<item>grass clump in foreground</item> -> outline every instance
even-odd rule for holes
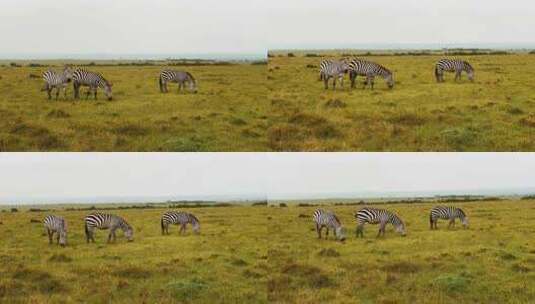
[[[347,54],[331,52],[310,56],[302,52],[293,52],[291,57],[274,53],[269,57],[268,70],[268,95],[273,114],[267,136],[270,149],[278,151],[533,151],[535,147],[533,108],[535,101],[535,93],[532,89],[531,72],[535,66],[535,56],[526,54],[463,53],[455,56],[468,61],[475,67],[475,83],[469,82],[464,74],[462,83],[454,83],[452,74],[446,74],[446,83],[437,84],[433,73],[435,63],[441,58],[449,56],[431,53],[395,55],[391,53],[379,54],[360,54],[358,57],[378,62],[393,71],[396,84],[393,90],[388,89],[381,78],[376,78],[376,90],[362,89],[362,76],[358,82],[358,87],[350,90],[347,75],[344,88],[324,90],[322,82],[318,81],[318,65],[323,58],[340,58]],[[296,115],[309,119],[295,119]]]
[[[177,93],[176,85],[170,85],[168,94],[161,94],[158,87],[158,75],[165,66],[155,64],[138,66],[103,63],[88,68],[97,71],[114,84],[114,100],[110,102],[105,100],[103,93],[99,91],[99,100],[85,100],[84,90],[80,101],[74,101],[72,85],[68,86],[68,99],[64,101],[62,93],[59,100],[47,101],[46,92],[39,92],[44,83],[40,76],[48,67],[38,65],[19,67],[0,67],[0,131],[0,151],[221,151],[269,151],[266,139],[269,110],[265,80],[267,74],[265,65],[239,64],[205,64],[175,67],[192,72],[198,82],[199,94]],[[61,63],[55,62],[56,66],[50,68],[61,69]]]

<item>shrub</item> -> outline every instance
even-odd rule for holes
[[[287,57],[295,57],[295,54],[293,53],[289,53],[288,52]]]

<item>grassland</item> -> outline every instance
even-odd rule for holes
[[[355,222],[352,215],[360,206],[326,206],[322,207],[335,211],[348,231],[348,238],[345,243],[330,240],[318,240],[310,215],[316,207],[299,207],[289,204],[287,208],[270,208],[270,217],[268,221],[270,240],[268,259],[271,269],[268,275],[268,298],[271,303],[500,303],[532,303],[535,298],[535,245],[532,241],[535,230],[535,200],[465,203],[459,204],[469,215],[471,228],[465,231],[461,227],[447,231],[445,221],[439,222],[439,231],[429,231],[428,213],[433,204],[407,204],[381,205],[394,211],[404,220],[407,227],[407,237],[400,237],[389,225],[385,238],[376,239],[378,226],[366,225],[363,239],[355,239]]]
[[[476,70],[475,83],[468,82],[465,74],[462,83],[454,83],[452,74],[446,75],[446,83],[436,84],[434,77],[434,63],[445,55],[440,54],[400,56],[389,54],[382,56],[358,56],[380,63],[393,71],[397,86],[389,91],[382,79],[376,79],[376,90],[362,90],[362,77],[357,89],[350,90],[347,75],[345,88],[336,92],[324,90],[322,82],[318,81],[318,66],[322,58],[340,58],[346,52],[324,54],[320,56],[298,52],[289,57],[286,53],[275,52],[270,55],[268,67],[268,94],[273,113],[268,132],[268,143],[270,148],[277,151],[533,151],[535,147],[535,114],[533,110],[535,103],[535,55],[525,54],[452,56],[470,61]]]
[[[114,101],[107,102],[101,92],[99,101],[88,100],[74,101],[72,86],[69,87],[69,100],[47,101],[46,92],[40,92],[44,82],[39,78],[29,78],[30,74],[40,76],[47,67],[14,67],[3,65],[0,69],[0,146],[0,151],[264,151],[268,150],[266,131],[268,126],[269,105],[266,98],[266,65],[246,64],[184,66],[175,68],[190,71],[198,80],[199,94],[178,94],[175,86],[170,87],[170,94],[160,94],[158,86],[158,76],[163,66],[114,66],[104,62],[98,62],[106,66],[92,66],[87,69],[101,72],[114,86]]]
[[[165,209],[124,210],[108,211],[123,216],[135,228],[134,243],[127,243],[119,231],[116,244],[105,244],[107,231],[97,231],[95,244],[86,244],[83,229],[83,218],[89,211],[60,211],[54,212],[65,217],[69,224],[69,246],[63,248],[49,244],[41,223],[31,223],[31,219],[42,220],[46,212],[0,212],[0,302],[5,303],[232,303],[267,303],[266,284],[267,261],[266,222],[268,209],[264,207],[236,206],[213,208],[196,208],[191,210],[201,220],[201,235],[192,235],[189,226],[187,235],[179,236],[175,225],[169,236],[161,236],[159,219]]]

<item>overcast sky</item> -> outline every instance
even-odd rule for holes
[[[534,43],[533,30],[535,26],[535,5],[532,1],[520,0],[358,0],[178,0],[58,0],[54,1],[32,0],[1,0],[0,5],[0,36],[2,40],[0,56],[32,54],[139,54],[252,53],[265,54],[267,48],[304,47],[339,47],[363,44],[392,44],[407,43],[432,44],[455,43]]]
[[[330,47],[340,47],[358,44],[393,44],[406,43],[429,44],[462,43],[534,43],[533,30],[535,26],[535,2],[523,0],[360,0],[276,0],[271,2],[272,6],[269,13],[269,46],[277,48],[309,46]]]
[[[174,53],[178,54],[191,53],[266,53],[265,37],[259,34],[264,22],[267,1],[261,0],[133,0],[57,0],[53,1],[33,0],[1,0],[0,5],[0,35],[2,42],[0,53],[8,54],[27,53],[57,53],[61,54],[82,53],[114,53],[119,54]]]
[[[230,195],[278,198],[290,197],[296,194],[315,196],[319,194],[376,192],[457,191],[486,189],[535,188],[535,154],[509,153],[474,154],[468,153],[447,153],[443,154],[425,153],[194,153],[190,154],[172,153],[134,153],[30,153],[26,154],[0,153],[0,202],[25,202],[47,198],[88,198],[109,197],[220,196]]]

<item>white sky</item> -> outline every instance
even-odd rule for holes
[[[122,54],[265,53],[267,48],[302,47],[338,47],[359,44],[439,43],[535,43],[533,32],[535,25],[535,2],[523,0],[329,0],[106,0],[1,0],[0,5],[0,36],[2,40],[0,54]]]
[[[461,43],[534,43],[533,30],[535,26],[535,2],[524,0],[360,0],[275,0],[269,14],[270,25],[269,32],[269,45],[273,48],[308,46],[332,47],[359,44],[377,44],[424,43],[428,44]]]
[[[53,1],[33,0],[0,0],[0,36],[2,40],[0,53],[88,53],[92,54],[99,53],[143,54],[150,53],[247,53],[265,52],[265,36],[258,34],[263,22],[266,1],[262,0],[127,0],[57,0]]]
[[[0,202],[26,200],[30,198],[63,198],[82,197],[87,198],[108,196],[119,197],[234,195],[267,195],[271,198],[282,197],[288,194],[352,193],[370,191],[384,192],[389,191],[425,191],[535,188],[535,154],[513,153],[491,153],[485,154],[455,153],[234,153],[28,153],[0,153]]]

